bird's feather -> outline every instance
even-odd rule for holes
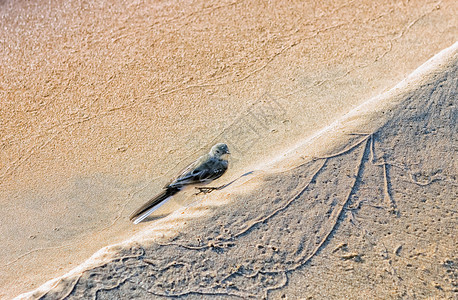
[[[218,158],[207,157],[209,155],[205,155],[193,163],[183,170],[177,178],[170,183],[167,187],[180,187],[186,185],[193,184],[202,183],[214,180],[218,178],[227,170],[228,164],[226,160],[222,160]]]
[[[130,219],[134,224],[137,224],[143,220],[147,217],[153,212],[161,206],[170,198],[177,193],[178,193],[179,189],[177,188],[168,188],[147,202],[142,206],[131,214]]]

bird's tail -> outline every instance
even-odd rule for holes
[[[141,222],[153,212],[165,203],[168,199],[180,191],[178,188],[167,188],[162,192],[154,197],[138,209],[131,214],[129,218],[135,225]]]

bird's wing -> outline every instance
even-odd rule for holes
[[[208,155],[204,155],[189,165],[179,172],[177,176],[168,183],[165,187],[165,188],[175,186],[179,186],[178,182],[180,182],[191,177],[191,173],[192,175],[198,167],[202,165],[204,161],[209,158],[205,157]]]
[[[182,186],[192,184],[200,183],[210,181],[215,179],[221,176],[227,169],[227,161],[225,161],[205,155],[200,158],[195,162],[187,167],[172,183],[167,186],[171,187]]]

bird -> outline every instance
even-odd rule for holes
[[[223,143],[217,143],[210,149],[209,153],[203,155],[185,168],[168,184],[164,186],[163,191],[154,197],[132,213],[129,218],[134,224],[138,224],[169,200],[173,196],[185,187],[202,183],[207,183],[220,177],[225,173],[228,168],[228,161],[225,154],[230,154],[228,146]],[[219,189],[217,188],[209,188],[212,189]]]

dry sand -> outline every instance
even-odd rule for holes
[[[456,208],[456,161],[456,68],[440,68],[437,77],[399,93],[399,107],[370,106],[377,112],[360,128],[317,135],[353,108],[393,86],[428,59],[457,40],[456,1],[425,1],[380,3],[347,1],[292,3],[199,1],[150,3],[144,2],[72,2],[54,3],[7,1],[0,3],[0,100],[0,186],[1,224],[0,297],[7,299],[32,289],[75,268],[102,247],[118,243],[133,236],[198,247],[160,246],[156,243],[105,250],[91,262],[104,265],[95,269],[87,264],[62,281],[46,297],[62,292],[79,297],[84,290],[97,296],[110,292],[151,297],[147,290],[157,294],[211,293],[270,296],[363,297],[365,293],[379,297],[420,296],[453,297],[456,286]],[[128,214],[155,193],[175,170],[207,149],[215,141],[227,141],[234,154],[230,172],[221,179],[225,182],[240,178],[226,190],[197,198],[187,192],[138,227],[127,222]],[[323,152],[336,153],[358,139],[362,142],[343,155],[325,160],[309,160]],[[308,140],[307,152],[293,147]],[[285,160],[276,156],[295,148]],[[114,256],[133,256],[105,262]],[[348,133],[365,133],[349,138]],[[239,176],[255,169],[251,176]],[[173,211],[170,217],[157,219]],[[42,295],[49,286],[36,293]]]

